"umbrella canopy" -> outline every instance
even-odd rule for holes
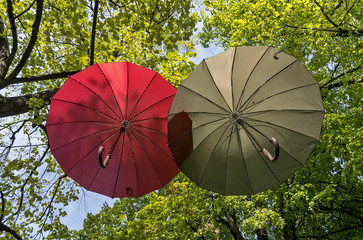
[[[170,148],[181,170],[198,185],[212,191],[227,195],[252,194],[269,189],[281,183],[303,166],[319,140],[324,111],[318,84],[312,76],[299,60],[289,55],[270,47],[246,47],[233,48],[204,60],[183,82],[179,87],[168,115],[169,123],[169,129],[181,126],[179,133],[169,133],[169,144],[187,146],[183,151],[192,153],[182,155],[174,148]],[[189,116],[189,121],[185,114]],[[180,116],[184,116],[182,121]]]
[[[178,168],[167,146],[167,114],[176,91],[160,74],[128,62],[96,64],[68,78],[66,82],[52,99],[46,127],[51,151],[66,174],[87,189],[99,193],[112,197],[135,197],[143,195],[166,185],[178,172]],[[101,156],[104,150],[106,156]]]

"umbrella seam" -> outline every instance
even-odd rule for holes
[[[106,101],[102,98],[95,92],[85,85],[77,80],[71,76],[71,77],[68,78],[72,80],[73,80],[82,86],[87,89],[95,95],[100,99],[101,99],[104,104],[119,118],[121,117],[113,110],[115,109],[110,108],[112,107],[108,105]]]
[[[155,72],[154,76],[152,78],[149,82],[145,89],[144,89],[142,93],[134,105],[134,106],[130,113],[128,117],[130,117],[137,105],[147,90],[151,84],[151,83],[154,79],[157,74],[157,72]]]
[[[221,92],[216,83],[211,73],[207,63],[204,59],[203,62],[204,62],[206,67],[211,79],[212,79],[213,82],[220,95],[229,109],[229,112],[232,112],[232,110],[227,102],[227,101],[224,97],[224,96]],[[228,111],[227,108],[226,110]]]
[[[56,101],[72,104],[83,107],[87,108],[94,111],[94,112],[99,113],[99,114],[107,117],[113,120],[117,121],[118,120],[114,118],[105,113],[102,112],[96,109],[89,106],[84,105],[79,103],[69,101],[61,99],[53,98],[52,101]]]
[[[295,63],[298,62],[298,59],[295,59],[295,60],[276,73],[268,79],[255,90],[241,106],[238,110],[239,111],[241,110],[242,112],[246,109],[240,110],[246,105],[248,105],[261,88],[267,83],[273,79],[282,72],[289,68],[290,67]]]
[[[120,108],[118,101],[116,97],[116,95],[113,88],[101,67],[100,67],[98,63],[94,65],[98,65],[97,66],[105,78],[113,94],[115,102],[116,102],[116,105],[120,113],[121,118],[125,119],[124,118],[124,117]]]
[[[252,105],[249,106],[242,110],[245,111],[248,109],[256,107],[261,103],[264,102],[264,101],[279,95],[289,92],[303,88],[308,87],[315,85],[316,85],[316,83],[313,83],[309,84],[293,88],[285,90],[281,92],[275,93],[275,94],[265,98],[258,102],[256,102]],[[243,113],[246,114],[245,112]]]
[[[266,48],[265,52],[264,52],[256,63],[249,75],[242,89],[243,89],[241,94],[237,102],[236,110],[237,109],[239,109],[238,105],[239,105],[243,97],[245,90],[247,84],[251,76],[254,72],[257,66],[258,66],[262,59],[266,54],[270,47],[266,47]]]
[[[231,112],[221,106],[212,101],[206,97],[195,91],[189,88],[184,86],[185,85],[181,85],[180,84],[179,89],[182,88],[183,88],[192,92],[196,94],[209,102],[221,109],[229,115],[230,113]]]

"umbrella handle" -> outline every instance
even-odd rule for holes
[[[261,150],[264,154],[272,163],[276,162],[279,157],[279,145],[276,139],[272,137],[270,138],[270,142],[274,145],[275,149],[275,153],[273,157],[270,152],[265,148],[262,148]]]
[[[100,167],[104,169],[108,164],[109,160],[111,159],[111,155],[110,154],[106,155],[105,159],[103,160],[102,154],[104,150],[104,147],[102,146],[100,146],[98,152],[98,158]]]

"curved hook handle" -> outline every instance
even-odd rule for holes
[[[268,159],[273,163],[277,161],[279,157],[279,145],[276,139],[272,137],[271,136],[270,141],[274,146],[275,148],[275,152],[274,156],[271,155],[269,151],[265,148],[261,148],[263,149],[261,150]]]
[[[98,158],[100,167],[104,169],[105,168],[107,167],[108,163],[111,158],[111,155],[109,154],[106,156],[104,160],[103,161],[102,154],[104,150],[104,147],[102,146],[100,146],[98,152]]]

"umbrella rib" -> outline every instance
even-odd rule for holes
[[[275,77],[290,67],[295,63],[299,61],[297,59],[292,62],[279,71],[268,79],[255,90],[241,106],[242,107],[239,107],[238,111],[242,109],[243,107],[248,105],[248,103],[250,103],[253,98],[262,87],[269,82]],[[241,110],[244,111],[244,110],[245,109]]]
[[[236,128],[236,133],[238,145],[242,158],[242,161],[245,168],[245,173],[247,176],[248,181],[248,185],[250,189],[252,194],[254,193],[254,191],[252,187],[250,176],[249,176],[247,167],[244,156],[243,152],[242,143],[240,135],[238,128],[237,126]]]
[[[95,92],[87,86],[80,82],[76,79],[71,76],[70,79],[74,80],[76,82],[82,86],[87,89],[99,98],[119,119],[121,117],[113,110],[115,109],[110,108],[112,107],[108,105],[108,103]]]
[[[165,132],[163,132],[157,129],[147,127],[139,125],[135,125],[134,123],[133,127],[135,127],[143,129],[149,132],[158,133],[162,135],[167,135],[167,133]]]
[[[126,88],[126,92],[125,107],[125,118],[126,120],[128,115],[127,112],[128,101],[129,87],[129,62],[126,62],[127,70],[127,79],[126,77],[127,82],[125,83],[127,83]]]
[[[215,150],[223,138],[229,127],[232,123],[231,122],[227,122],[225,123],[219,127],[213,132],[216,132],[218,128],[219,129],[226,124],[228,125],[217,142],[213,148],[212,152],[211,153],[208,158],[207,163],[204,168],[203,171],[203,173],[199,181],[199,185],[198,183],[199,186],[203,181],[206,170],[210,162],[211,157],[213,154]],[[205,138],[205,139],[209,137],[209,136]],[[200,144],[199,145],[200,147]]]
[[[167,118],[163,117],[158,117],[154,118],[150,118],[135,120],[131,121],[134,123],[139,123],[155,120],[164,120]]]
[[[130,117],[131,115],[141,99],[151,84],[152,80],[153,81],[157,74],[157,73],[156,71],[154,75],[146,87],[143,91],[142,93],[137,100],[133,108],[129,114]]]
[[[92,136],[96,134],[101,134],[113,131],[114,129],[117,133],[118,129],[113,128],[109,128],[105,129],[95,132],[89,134],[78,138],[69,142],[66,143],[53,149],[53,151],[56,151],[68,145],[76,142],[85,138]]]
[[[228,155],[230,148],[232,137],[230,137],[229,140],[228,144],[226,157],[225,160],[225,174],[224,195],[226,195],[227,183],[227,175],[228,159]],[[237,125],[232,125],[231,134],[234,131],[234,127]]]
[[[237,49],[237,46],[234,47],[234,52],[232,64],[231,73],[231,80],[230,78],[231,86],[232,102],[232,103],[233,113],[235,109],[235,104],[234,93],[233,88],[234,90],[233,82],[234,66]]]
[[[166,153],[164,149],[163,149],[151,139],[138,130],[136,129],[134,129],[135,131],[136,132],[141,136],[148,140],[149,141],[163,152],[164,152],[166,156],[168,156],[169,159],[174,163],[175,163],[174,159],[167,154],[167,151]]]
[[[245,111],[251,108],[257,107],[260,103],[264,102],[264,101],[276,96],[287,93],[292,91],[301,89],[302,88],[309,87],[315,85],[316,85],[316,83],[313,83],[309,84],[293,88],[280,92],[274,94],[263,99],[258,102],[256,102],[252,105],[248,106],[242,110]]]
[[[299,132],[292,129],[290,129],[286,127],[273,123],[261,120],[253,119],[254,118],[245,117],[245,119],[247,119],[251,121],[254,121],[264,123],[268,125],[271,125],[282,128],[289,131],[302,135],[306,137],[311,138],[317,141],[319,141],[319,139],[317,139],[314,137],[307,135],[304,134]]]
[[[206,112],[194,112],[188,111],[187,114],[195,114],[193,113],[198,114],[203,114],[210,115],[225,116],[229,116],[229,114],[222,113]],[[180,113],[170,113],[172,114],[168,114],[168,116],[173,116],[178,114]]]
[[[88,108],[88,109],[92,110],[97,113],[104,116],[116,121],[118,120],[114,118],[105,113],[102,112],[96,109],[89,106],[84,105],[79,103],[69,101],[61,99],[53,98],[52,101],[56,101],[72,104],[82,107]]]
[[[94,121],[72,121],[70,122],[62,122],[56,123],[46,124],[46,126],[54,126],[67,124],[80,123],[92,123],[96,125],[113,126],[118,126],[118,124],[113,122]]]
[[[247,116],[254,116],[266,113],[273,112],[286,112],[284,111],[293,112],[303,112],[308,113],[321,112],[325,112],[321,110],[309,110],[291,109],[268,109],[270,110],[266,110],[256,111],[254,112],[244,113],[244,117],[247,118],[249,117]]]
[[[129,121],[134,121],[132,120],[138,117],[144,113],[151,108],[160,103],[173,97],[174,97],[174,93],[173,95],[166,97],[162,99],[155,103],[154,103],[146,108],[142,111],[138,113],[138,114],[129,119]]]
[[[228,107],[230,112],[232,112],[232,109],[231,111],[230,107],[227,102],[220,90],[217,85],[211,73],[207,63],[204,59],[203,62],[204,62],[210,76],[216,88],[224,101]]]
[[[145,148],[141,143],[135,134],[132,131],[132,134],[135,138],[136,142],[140,145],[147,157],[147,158],[151,164],[158,178],[160,185],[163,186],[163,184],[156,168],[154,165],[154,164],[147,152]]]
[[[124,119],[124,117],[120,108],[118,101],[116,97],[116,95],[113,88],[112,87],[109,81],[104,72],[99,65],[100,64],[96,64],[99,69],[105,78],[113,94],[118,110],[120,113],[121,118]]]
[[[189,88],[184,86],[185,85],[180,85],[179,88],[184,88],[194,93],[204,99],[216,106],[225,112],[229,115],[230,113],[231,112],[221,106],[212,101],[199,93]]]
[[[258,129],[251,125],[247,122],[244,123],[247,125],[263,136],[267,139],[269,140],[269,137],[264,134],[258,130]],[[293,156],[289,153],[286,151],[285,152],[287,153],[298,163],[303,166],[305,165],[303,164],[299,161]],[[262,156],[264,157],[263,154]],[[282,134],[281,136],[283,136]]]
[[[237,107],[236,107],[237,109],[240,102],[241,101],[245,91],[245,89],[249,80],[250,80],[251,75],[253,74],[256,68],[259,64],[262,59],[265,55],[270,47],[267,47],[265,51],[256,63],[249,75],[243,87],[242,93],[241,94],[239,98],[237,103]]]
[[[129,143],[133,158],[134,162],[135,170],[136,174],[137,188],[138,194],[136,195],[140,195],[140,189],[139,176],[137,168],[136,158],[135,156],[135,152],[133,148],[132,143],[129,136],[128,138],[127,136],[127,139]],[[129,134],[127,131],[126,134]]]
[[[120,174],[120,172],[122,161],[122,156],[124,147],[124,143],[126,134],[123,134],[122,137],[121,149],[120,154],[120,160],[118,165],[118,169],[115,183],[113,192],[112,197],[116,196],[115,195],[118,183],[118,179]]]

